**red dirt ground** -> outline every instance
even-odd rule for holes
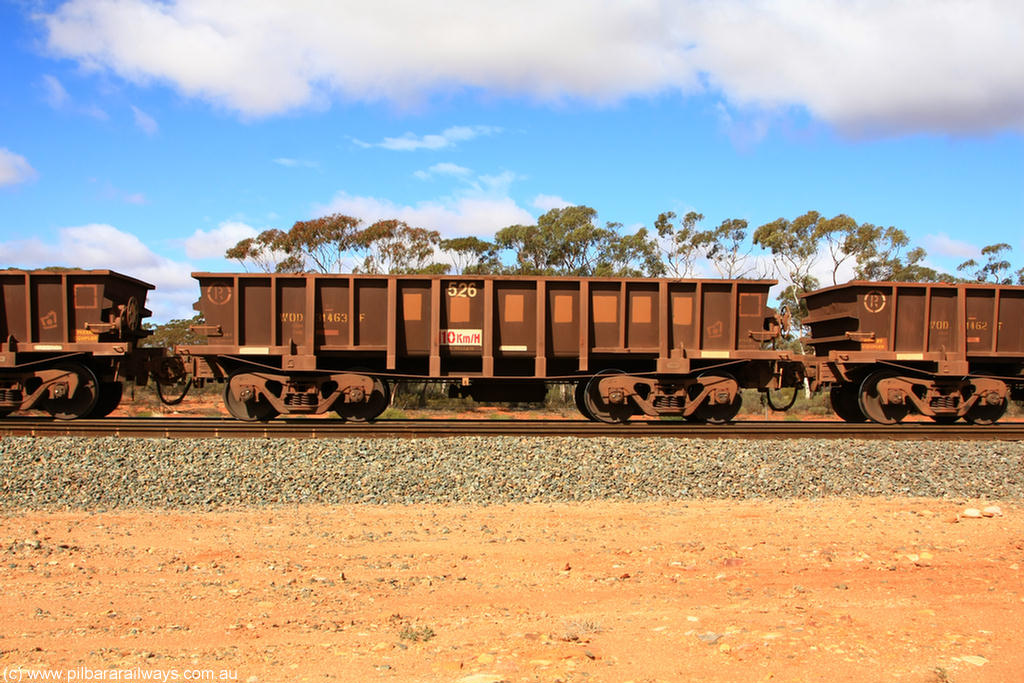
[[[80,680],[110,680],[117,671],[179,680],[302,681],[618,682],[629,681],[882,681],[937,682],[1020,681],[1024,670],[1024,517],[1018,504],[1002,503],[1003,516],[955,521],[969,501],[831,499],[804,501],[543,504],[487,507],[305,507],[205,512],[24,513],[0,517],[0,664],[8,680],[29,680],[43,671],[71,672]]]

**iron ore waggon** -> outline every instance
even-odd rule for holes
[[[807,366],[816,387],[831,384],[830,401],[837,415],[849,422],[870,420],[888,424],[899,422],[910,413],[918,413],[938,422],[953,422],[961,418],[971,423],[992,424],[1005,413],[1009,399],[1024,400],[1024,287],[986,284],[909,283],[857,281],[804,294],[808,314],[804,321],[811,331],[806,341],[813,346],[814,356]]]
[[[493,276],[253,274],[195,273],[201,292],[196,306],[205,323],[195,328],[208,342],[176,347],[196,380],[225,382],[224,401],[231,415],[244,420],[267,420],[279,414],[317,414],[333,410],[348,420],[371,420],[388,407],[391,383],[404,380],[445,382],[451,393],[485,401],[543,401],[549,384],[573,384],[578,408],[590,419],[609,422],[625,421],[634,415],[673,415],[695,420],[728,421],[739,411],[741,388],[770,389],[796,385],[802,377],[800,357],[773,347],[786,322],[767,303],[771,280],[694,280]]]
[[[0,273],[0,418],[16,410],[39,409],[61,419],[106,416],[116,408],[122,398],[123,380],[146,384],[153,359],[163,351],[138,348],[138,342],[150,333],[142,328],[142,319],[152,314],[145,307],[147,292],[154,286],[110,270],[28,271],[3,269]]]

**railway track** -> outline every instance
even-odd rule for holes
[[[252,423],[216,418],[141,418],[61,421],[46,418],[17,417],[0,420],[0,438],[7,436],[55,437],[60,436],[112,436],[146,438],[402,438],[500,435],[531,436],[626,437],[632,436],[719,439],[757,439],[850,438],[874,440],[949,440],[1024,441],[1024,423],[1008,423],[989,426],[947,425],[919,422],[891,425],[832,422],[786,422],[740,421],[725,426],[672,421],[634,421],[624,425],[613,425],[576,420],[385,420],[372,423],[358,423],[306,418],[278,419],[265,423]]]

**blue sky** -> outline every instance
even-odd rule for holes
[[[255,232],[338,210],[368,220],[394,217],[450,235],[489,236],[505,225],[529,221],[555,205],[588,204],[606,221],[651,226],[660,211],[701,211],[709,228],[728,218],[746,218],[752,226],[813,210],[901,228],[928,251],[930,265],[948,271],[990,242],[1011,242],[1017,267],[1024,263],[1024,5],[1016,1],[964,2],[823,1],[601,2],[590,0],[431,3],[375,2],[212,3],[198,0],[75,0],[0,3],[0,265],[111,267],[159,285],[150,306],[158,319],[188,316],[197,292],[189,271],[239,269],[220,257],[226,247]]]

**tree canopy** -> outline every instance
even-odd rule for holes
[[[897,227],[860,223],[844,213],[829,218],[814,210],[791,219],[782,217],[751,229],[746,218],[727,218],[715,227],[703,228],[704,215],[691,210],[680,218],[673,210],[658,214],[651,227],[598,220],[597,210],[584,205],[554,208],[539,216],[534,224],[512,224],[497,231],[491,241],[478,236],[459,236],[443,239],[438,232],[393,218],[366,225],[359,218],[337,213],[295,223],[288,231],[270,228],[253,237],[244,239],[226,251],[226,258],[237,260],[244,268],[261,272],[317,272],[502,274],[637,277],[666,276],[684,278],[715,273],[724,278],[779,277],[785,289],[782,298],[799,318],[799,295],[820,286],[823,279],[837,285],[843,276],[867,280],[1016,282],[1024,284],[1024,268],[1014,271],[1009,259],[1010,244],[998,243],[981,250],[982,262],[971,258],[958,266],[959,277],[926,267],[926,250],[911,244],[907,233]]]
[[[988,282],[999,284],[1011,284],[1024,285],[1024,266],[1011,274],[1012,266],[1007,257],[1008,252],[1012,250],[1011,244],[1003,243],[997,243],[981,248],[981,255],[987,257],[983,265],[973,258],[963,262],[957,268],[957,272],[968,272],[968,279],[979,283]]]

